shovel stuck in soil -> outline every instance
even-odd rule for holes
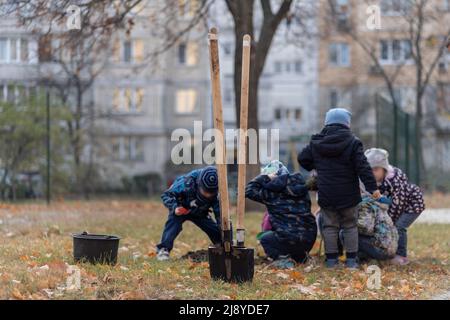
[[[249,85],[250,51],[251,39],[249,35],[245,35],[243,41],[243,48],[241,94],[240,134],[239,138],[238,173],[237,227],[236,244],[232,245],[233,232],[231,227],[228,190],[223,115],[221,95],[220,74],[217,29],[212,27],[209,34],[210,63],[212,87],[214,126],[223,135],[215,141],[216,162],[218,173],[221,215],[222,245],[215,247],[209,247],[208,254],[210,273],[212,279],[230,282],[245,282],[253,280],[254,270],[254,249],[244,247],[245,231],[243,223],[245,208],[245,171],[247,143],[248,95]]]

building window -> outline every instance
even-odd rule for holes
[[[291,71],[291,63],[285,63],[285,69],[286,73],[290,73]]]
[[[299,74],[303,73],[302,72],[302,63],[301,61],[297,61],[294,63],[295,67],[295,72]]]
[[[145,157],[144,152],[143,141],[143,137],[129,136],[125,136],[123,137],[114,137],[112,140],[112,156],[113,160],[118,161],[131,161],[135,162],[140,161],[144,161]]]
[[[337,90],[331,90],[329,96],[329,105],[330,109],[333,108],[337,108],[339,104],[339,94]]]
[[[291,109],[293,108],[287,108],[279,107],[281,108],[276,108],[274,111],[274,116],[276,120],[291,120],[300,121],[302,116],[302,109],[300,108]]]
[[[139,39],[135,39],[131,40],[126,40],[121,43],[118,40],[115,44],[113,50],[114,59],[116,62],[135,63],[142,63],[144,60],[144,44],[143,40]]]
[[[444,11],[450,11],[450,0],[443,0],[443,7]]]
[[[6,86],[0,84],[0,102],[4,102],[6,99],[6,94],[7,96],[6,90]]]
[[[50,36],[46,35],[47,36],[42,36],[39,38],[38,49],[38,53],[39,61],[42,62],[50,62],[52,59],[52,40]]]
[[[349,45],[346,43],[332,43],[329,47],[329,60],[330,64],[335,66],[346,67],[350,66],[350,54]]]
[[[232,103],[233,102],[234,94],[234,90],[230,88],[226,88],[224,91],[224,101],[228,104]]]
[[[334,5],[334,12],[336,15],[337,19],[338,27],[342,27],[347,26],[350,13],[348,0],[334,0],[333,7]]]
[[[0,102],[7,102],[16,105],[21,104],[26,102],[28,98],[32,97],[32,93],[36,96],[37,87],[26,86],[19,84],[0,84]]]
[[[138,113],[142,112],[143,104],[143,96],[144,94],[143,89],[139,88],[136,89],[132,88],[116,88],[114,91],[113,104],[113,108],[115,113]]]
[[[403,63],[411,59],[411,44],[410,40],[382,40],[380,43],[380,61],[385,64],[396,64]]]
[[[0,38],[0,62],[5,62],[8,60],[7,47],[8,43],[6,38]]]
[[[198,11],[200,7],[199,4],[200,6],[199,0],[178,0],[178,5],[180,16],[187,16],[191,17],[195,15]]]
[[[181,114],[186,114],[193,113],[195,110],[196,105],[197,101],[197,92],[193,89],[181,89],[183,90],[178,90],[176,94],[176,113]]]
[[[189,66],[193,66],[197,65],[198,61],[198,44],[194,42],[187,42],[189,43],[184,43],[179,45],[178,50],[178,60],[181,65]]]
[[[287,61],[283,62],[279,61],[274,62],[274,72],[278,74],[280,74],[284,72],[286,73],[290,73],[294,71],[295,73],[300,74],[302,73],[302,62],[297,60],[298,61]]]
[[[27,62],[29,61],[29,53],[28,40],[26,39],[20,39],[20,61]]]
[[[10,103],[14,104],[16,102],[17,92],[14,85],[7,85],[6,90],[7,88],[7,93],[6,100],[9,104]]]
[[[275,74],[276,73],[281,73],[282,71],[282,66],[281,62],[278,61],[274,63]]]
[[[227,56],[231,54],[233,49],[232,44],[233,43],[227,42],[224,44],[223,45],[223,49],[226,56],[227,54]]]
[[[381,13],[384,15],[394,15],[394,16],[407,14],[412,8],[412,1],[410,0],[381,0],[380,6],[381,8]]]
[[[180,44],[178,48],[178,60],[180,64],[184,65],[186,62],[186,44],[182,43],[184,44]]]
[[[2,37],[0,40],[0,63],[29,63],[29,56],[28,39],[22,38],[8,38]]]
[[[131,41],[125,41],[123,45],[123,61],[126,62],[132,62],[132,46]]]
[[[277,108],[276,110],[275,108],[275,119],[277,120],[281,120],[281,109]]]
[[[336,108],[350,108],[352,104],[352,92],[350,89],[342,88],[332,88],[334,89],[330,89],[328,97],[329,101],[329,106],[328,104],[329,109]]]
[[[133,41],[133,62],[140,63],[144,61],[144,44],[143,40],[139,39]]]

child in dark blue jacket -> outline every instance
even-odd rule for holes
[[[169,189],[164,192],[161,197],[164,204],[169,210],[169,214],[168,219],[165,225],[161,241],[157,246],[157,259],[161,261],[168,260],[170,251],[172,250],[174,241],[182,229],[182,224],[186,221],[191,221],[207,234],[213,244],[217,244],[221,242],[220,220],[220,209],[218,195],[218,180],[216,168],[210,166],[202,169],[195,170],[176,179]],[[215,222],[210,215],[210,209],[214,210]]]
[[[252,200],[266,205],[272,230],[265,233],[260,240],[266,254],[274,260],[285,260],[289,258],[301,263],[306,261],[307,255],[312,248],[315,242],[317,233],[317,227],[315,219],[311,212],[311,203],[305,181],[300,173],[290,174],[287,170],[280,162],[276,161],[279,165],[279,170],[271,174],[261,174],[248,183],[246,190],[246,197]],[[273,168],[274,163],[270,164]]]
[[[357,205],[362,201],[359,186],[359,178],[363,183],[366,190],[377,198],[381,196],[370,166],[364,154],[363,143],[350,131],[351,114],[348,110],[340,108],[328,110],[325,121],[325,126],[320,133],[312,136],[310,144],[303,149],[297,159],[303,168],[309,171],[315,169],[317,173],[318,201],[323,215],[324,228],[323,233],[326,257],[326,265],[331,268],[338,265],[338,234],[341,229],[344,237],[344,245],[346,252],[346,266],[350,268],[357,268],[358,237],[357,222]]]

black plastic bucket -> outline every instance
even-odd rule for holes
[[[86,232],[73,235],[73,253],[75,262],[89,262],[95,264],[99,263],[102,264],[108,264],[113,265],[117,263],[117,259],[120,237],[109,235],[103,235],[89,234]]]

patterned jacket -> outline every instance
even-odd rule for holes
[[[169,209],[169,213],[172,214],[176,208],[181,206],[190,210],[189,215],[200,217],[208,217],[211,207],[215,216],[216,222],[220,223],[220,209],[218,196],[211,200],[205,199],[198,191],[197,179],[200,174],[202,169],[198,169],[192,171],[185,175],[178,177],[173,183],[168,190],[165,191],[161,196],[164,205]]]
[[[408,182],[407,176],[398,168],[393,167],[392,171],[388,173],[386,177],[379,187],[382,194],[391,198],[393,203],[389,207],[388,213],[392,219],[394,223],[397,221],[401,214],[406,213],[412,213],[419,214],[423,212],[425,208],[425,205],[422,192],[418,186]]]
[[[246,188],[246,197],[252,200],[266,205],[269,214],[269,218],[272,229],[280,240],[293,243],[304,242],[311,244],[315,242],[317,231],[317,227],[315,219],[311,212],[311,203],[305,182],[301,174],[297,173],[278,176],[272,180],[267,175],[261,175],[249,182]]]

